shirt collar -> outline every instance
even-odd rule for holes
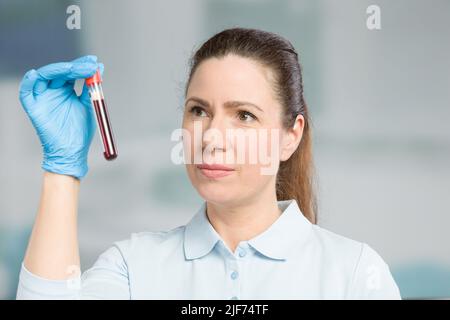
[[[263,232],[252,239],[248,240],[248,244],[260,253],[269,258],[283,260],[287,258],[289,251],[298,246],[308,236],[312,226],[311,222],[302,213],[295,199],[278,201],[278,206],[283,212],[272,225]],[[184,248],[186,259],[194,259],[199,258],[209,253],[218,241],[223,241],[220,236],[209,222],[206,213],[206,202],[203,202],[200,208],[186,226],[184,236]]]

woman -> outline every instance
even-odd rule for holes
[[[89,77],[102,66],[92,55],[67,63],[52,64],[27,73],[21,85],[20,100],[36,129],[44,149],[44,180],[39,210],[22,267],[17,298],[69,298],[166,299],[399,299],[399,291],[386,264],[378,254],[366,244],[339,236],[316,225],[317,211],[313,188],[311,122],[303,94],[302,76],[297,54],[290,42],[276,34],[252,29],[234,28],[220,32],[205,42],[193,57],[185,94],[186,98],[183,120],[183,144],[187,172],[192,184],[205,201],[188,224],[168,231],[133,234],[130,239],[118,242],[101,255],[93,266],[80,277],[75,276],[80,265],[77,237],[77,204],[80,181],[88,171],[87,154],[96,127],[86,88],[79,98],[73,91],[74,79]],[[261,148],[271,153],[268,161],[249,161]],[[238,138],[248,142],[239,150]],[[258,134],[269,132],[268,138]]]

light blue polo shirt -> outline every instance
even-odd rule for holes
[[[387,264],[369,245],[338,235],[311,223],[304,216],[295,200],[277,201],[282,213],[270,227],[254,238],[240,242],[234,253],[230,250],[208,220],[205,201],[188,224],[168,231],[135,233],[127,240],[117,242],[100,256],[93,267],[83,273],[81,277],[70,280],[48,280],[34,275],[22,265],[17,295],[17,299],[400,299],[400,293]]]

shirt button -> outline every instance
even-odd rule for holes
[[[245,256],[246,255],[246,251],[245,250],[241,250],[239,253],[239,257],[241,257],[241,258]]]
[[[238,272],[237,271],[233,271],[231,274],[231,279],[235,280],[238,276]]]
[[[238,297],[237,296],[233,296],[232,298],[231,296],[231,300],[238,300]]]

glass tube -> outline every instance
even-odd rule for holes
[[[93,107],[96,113],[97,125],[104,149],[104,156],[106,160],[111,160],[116,159],[118,155],[116,146],[109,115],[107,109],[106,103],[104,97],[101,83],[102,81],[99,70],[91,77],[86,79],[86,84],[88,88],[91,101]]]

